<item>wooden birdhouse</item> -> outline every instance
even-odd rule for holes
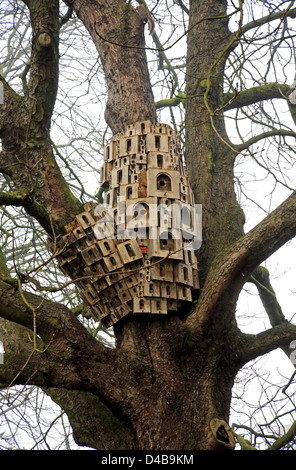
[[[79,287],[82,299],[87,303],[95,320],[100,321],[105,327],[109,327],[128,315],[157,315],[168,314],[181,308],[183,303],[192,302],[192,291],[199,288],[197,264],[194,243],[196,218],[193,194],[189,186],[187,173],[182,160],[179,135],[168,125],[143,121],[127,127],[124,132],[113,137],[105,147],[104,162],[101,169],[101,185],[104,190],[104,204],[88,203],[84,206],[84,212],[78,215],[64,237],[58,241],[58,251],[57,258],[63,272],[74,280]]]

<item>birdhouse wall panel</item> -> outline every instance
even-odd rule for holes
[[[125,202],[126,202],[131,199],[138,199],[139,197],[139,184],[138,182],[135,182],[131,183],[120,185],[119,190],[119,196],[120,198],[124,198]]]
[[[89,287],[83,290],[84,296],[86,297],[87,301],[89,304],[93,304],[97,302],[97,291],[90,286]]]
[[[128,289],[132,299],[136,296],[137,296],[137,294],[138,290],[136,286],[134,286]]]
[[[174,161],[171,156],[167,153],[163,152],[164,153],[151,151],[148,153],[147,166],[148,164],[148,169],[155,169],[174,170],[175,168]]]
[[[77,221],[79,222],[83,229],[86,229],[94,225],[95,224],[95,220],[91,214],[88,212],[86,211],[76,216]]]
[[[167,135],[159,134],[148,134],[146,137],[146,151],[149,152],[164,152],[168,153],[169,151],[169,146],[168,137]]]
[[[65,267],[65,265],[69,265],[76,257],[77,255],[76,251],[72,250],[72,253],[69,248],[65,248],[58,256],[57,254],[57,259],[60,265]],[[69,254],[68,252],[69,250]]]
[[[132,184],[139,183],[140,187],[139,190],[143,186],[147,186],[147,182],[146,184],[147,178],[146,172],[147,170],[147,165],[145,164],[131,164],[130,166],[129,164],[128,179],[128,184]],[[144,194],[141,195],[144,196]]]
[[[117,315],[115,310],[113,309],[114,310],[109,310],[108,316],[105,317],[102,321],[105,327],[107,328],[111,326],[119,320],[120,320],[120,317]]]
[[[161,293],[160,291],[160,296],[163,298],[177,299],[177,287],[175,282],[162,282],[160,285]]]
[[[135,314],[140,313],[151,313],[151,303],[150,298],[140,298],[134,297],[133,300],[133,311]]]
[[[100,173],[100,182],[101,186],[106,187],[108,184],[109,186],[111,173],[113,166],[111,162],[106,162],[102,165]],[[116,161],[118,161],[117,159]]]
[[[136,126],[132,125],[127,125],[123,133],[124,138],[136,135],[140,134],[137,131]]]
[[[87,247],[85,250],[81,251],[81,255],[87,266],[93,264],[101,259],[102,259],[102,255],[98,249],[96,245],[94,245]]]
[[[130,313],[131,313],[132,309],[127,303],[123,303],[115,309],[119,317],[121,318],[125,316]]]
[[[193,288],[197,290],[198,289],[200,289],[199,278],[198,274],[198,270],[193,268]]]
[[[97,262],[87,267],[86,266],[84,270],[86,275],[95,280],[104,277],[106,274],[106,272],[100,262]]]
[[[119,292],[124,291],[128,289],[127,283],[126,283],[124,279],[119,280],[115,285],[115,288],[118,293],[121,293]]]
[[[85,265],[84,260],[81,256],[77,256],[77,253],[76,256],[72,261],[71,259],[71,270],[76,271],[80,269],[83,269],[84,265]]]
[[[105,147],[104,152],[104,161],[109,162],[111,162],[113,160],[114,156],[114,151],[113,149],[114,145],[114,141],[111,140]]]
[[[151,123],[151,133],[159,133],[171,135],[175,132],[174,131],[169,125],[162,123],[155,122],[157,123]]]
[[[94,317],[94,319],[98,321],[104,318],[104,317],[108,315],[108,311],[107,313],[101,306],[102,305],[101,302],[99,302],[91,306],[91,311]]]
[[[179,158],[181,157],[181,148],[180,143],[178,137],[177,139],[175,135],[169,138],[169,151],[170,155],[175,156]]]
[[[140,279],[137,286],[137,296],[140,298],[144,297],[144,282]]]
[[[105,290],[104,292],[103,290],[102,295],[106,296],[105,297],[105,299],[108,303],[109,306],[110,304],[110,309],[116,311],[117,307],[121,305],[121,299],[117,296],[119,295],[111,296],[113,297],[108,297],[108,295]]]
[[[133,288],[133,287],[137,286],[138,282],[137,276],[133,274],[132,275],[128,275],[128,276],[124,278],[126,284],[129,289]]]
[[[162,171],[158,169],[150,169],[147,175],[147,197],[154,196],[162,198],[163,197],[176,199],[180,199],[180,189],[179,185],[180,181],[180,176],[177,171],[171,170]]]
[[[163,298],[151,298],[151,313],[154,314],[166,314],[168,313],[167,304],[167,300]]]
[[[161,294],[160,289],[160,282],[158,281],[145,281],[143,287],[143,295],[149,297],[160,297]]]
[[[174,278],[178,283],[185,284],[189,286],[193,286],[193,267],[189,266],[184,263],[179,263],[174,265]]]
[[[97,246],[102,255],[103,256],[107,256],[112,253],[115,253],[117,250],[116,244],[114,239],[110,238],[111,239],[105,239],[98,241],[97,242]]]
[[[104,257],[102,261],[105,268],[108,272],[111,272],[122,268],[124,265],[118,253],[114,253],[112,254]]]
[[[75,243],[75,250],[78,252],[86,251],[89,248],[93,245],[94,245],[96,241],[94,237],[86,235],[84,238],[78,239]]]
[[[94,232],[94,234],[97,240],[101,240],[107,238],[113,238],[114,236],[114,224],[104,220],[97,221],[93,228]]]
[[[110,189],[116,188],[120,185],[128,184],[129,182],[129,166],[127,165],[122,166],[124,167],[117,168],[113,168],[111,171],[110,185]]]
[[[174,203],[174,200],[172,200],[165,198],[161,198],[159,199],[158,208],[158,226],[159,226],[161,230],[167,230],[172,228],[173,214],[173,207],[172,203]]]
[[[119,157],[122,157],[127,155],[134,154],[138,153],[139,147],[139,136],[137,135],[132,135],[125,138],[120,139],[119,144]]]
[[[116,284],[121,281],[124,277],[124,274],[114,272],[116,273],[106,274],[105,277],[106,281],[108,285],[114,285],[116,288]]]
[[[115,195],[115,190],[113,189],[108,189],[104,194],[104,202],[107,206],[114,207],[116,202],[114,197]]]
[[[70,278],[74,281],[75,281],[75,285],[83,279],[87,279],[87,276],[85,272],[85,268],[80,268],[76,270],[73,269],[72,264],[70,267],[70,270],[68,274]]]
[[[135,239],[133,239],[124,242],[118,245],[117,249],[120,257],[123,263],[127,264],[132,262],[143,258],[143,255],[137,242]]]
[[[128,127],[133,127],[135,134],[139,135],[143,135],[147,134],[151,132],[151,121],[139,121],[141,122],[137,122],[134,126],[130,126]],[[129,130],[130,132],[130,129]]]
[[[69,250],[71,250],[71,245],[75,244],[76,238],[73,232],[73,229],[70,228],[71,231],[69,232],[60,239],[56,241],[56,249],[58,253],[62,253],[66,251],[69,247]]]
[[[177,285],[177,295],[179,300],[183,300],[191,302],[192,300],[191,288],[190,287],[180,286],[182,285]]]
[[[103,295],[104,295],[106,299],[110,299],[114,297],[118,298],[117,297],[117,292],[114,286],[109,286],[108,288],[103,291]]]
[[[98,278],[95,282],[94,280],[93,286],[97,292],[98,293],[99,293],[104,290],[108,287],[108,284],[105,277],[100,277],[102,278]]]
[[[190,266],[194,269],[197,269],[197,262],[195,254],[196,253],[192,250],[184,250],[183,252],[184,258],[184,262],[185,264]]]
[[[150,275],[152,280],[158,280],[172,282],[174,281],[174,263],[171,261],[166,260],[159,262],[159,261],[154,264],[152,259],[152,264],[149,270],[150,270]]]
[[[122,290],[117,294],[119,299],[121,302],[121,304],[123,304],[127,302],[132,300],[132,297],[128,289],[124,290]]]
[[[132,165],[147,165],[147,163],[148,157],[147,159],[147,154],[143,152],[144,153],[138,153],[129,157],[129,164]],[[138,166],[139,171],[141,170],[140,166],[139,168]]]
[[[149,240],[148,245],[148,257],[149,259],[154,257],[163,258],[167,257],[168,259],[183,260],[182,237],[181,239],[179,231],[171,230],[163,230],[157,226],[154,232],[153,238]]]
[[[139,144],[139,148],[138,152],[141,153],[145,153],[146,149],[146,140],[142,137],[140,137]]]
[[[126,201],[126,219],[127,229],[131,230],[135,228],[146,227],[157,227],[158,223],[158,199],[151,197],[149,198],[139,198],[135,201],[131,200]]]

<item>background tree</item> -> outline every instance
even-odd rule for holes
[[[0,260],[1,334],[5,349],[5,362],[0,368],[0,381],[4,388],[19,384],[39,386],[68,414],[76,443],[100,449],[233,449],[235,436],[242,446],[249,445],[228,425],[234,381],[244,366],[254,359],[278,348],[291,356],[290,342],[296,338],[296,326],[285,317],[271,285],[268,272],[262,264],[296,235],[295,192],[293,188],[294,142],[294,106],[286,95],[293,81],[290,63],[294,61],[293,26],[290,20],[295,18],[294,2],[219,1],[163,2],[148,3],[156,22],[156,33],[145,44],[144,25],[134,8],[140,2],[71,0],[63,2],[27,0],[23,2],[4,2],[1,12],[6,43],[2,80],[5,98],[0,110],[1,163],[2,251]],[[66,284],[46,246],[46,238],[55,239],[65,233],[65,228],[82,209],[84,202],[95,196],[87,191],[91,177],[87,172],[98,168],[104,139],[123,130],[125,125],[144,120],[169,120],[180,130],[184,145],[184,152],[196,201],[203,206],[203,242],[198,254],[201,288],[190,310],[160,318],[126,318],[114,326],[114,346],[102,341],[101,327],[90,322],[75,286]],[[236,310],[240,294],[256,285],[270,323],[257,333],[244,332],[238,325]],[[291,428],[261,433],[264,444],[275,448],[290,445],[295,435],[295,404],[289,392]],[[271,196],[267,205],[262,203],[262,192],[255,201],[251,183],[263,181]],[[264,211],[253,227],[253,218],[245,220],[246,206],[252,201]],[[99,79],[102,70],[108,92],[106,101]],[[293,389],[293,376],[286,384],[285,391]],[[103,107],[108,129],[101,124]],[[249,430],[253,444],[260,438]],[[95,58],[89,37],[98,53]],[[187,43],[186,58],[183,52],[185,39]],[[72,119],[66,124],[64,113]],[[90,58],[87,68],[83,57]],[[66,55],[71,45],[72,57]],[[84,173],[85,160],[89,166]]]

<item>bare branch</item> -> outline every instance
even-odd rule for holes
[[[238,145],[233,145],[233,147],[238,151],[236,152],[241,152],[251,146],[255,144],[261,140],[263,140],[269,137],[275,136],[290,137],[296,137],[296,132],[291,131],[284,129],[273,129],[275,130],[268,131],[254,136],[248,140]]]
[[[286,94],[290,86],[276,83],[271,83],[269,84],[261,85],[256,87],[250,88],[246,90],[239,92],[228,93],[224,95],[224,100],[226,104],[225,111],[232,109],[239,108],[244,106],[248,106],[261,101],[275,99],[286,99]]]
[[[242,27],[241,34],[244,35],[249,31],[252,29],[268,24],[273,21],[280,20],[282,20],[287,17],[291,18],[295,18],[296,16],[296,8],[292,8],[294,9],[283,10],[285,11],[279,11],[275,13],[267,15],[261,18],[255,20],[247,24]]]

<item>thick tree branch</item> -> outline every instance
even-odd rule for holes
[[[0,108],[0,136],[2,140],[2,151],[0,155],[0,171],[9,176],[13,182],[16,190],[20,193],[27,194],[23,205],[28,213],[34,217],[51,236],[53,226],[56,234],[62,233],[66,224],[72,221],[75,216],[81,211],[82,206],[72,194],[66,182],[63,177],[54,157],[49,134],[51,117],[55,102],[58,83],[58,64],[59,4],[58,0],[43,1],[28,0],[26,3],[30,10],[33,34],[30,67],[30,79],[23,98],[16,94],[2,77],[0,78],[4,85],[4,103]],[[20,206],[20,199],[15,198],[15,202]]]
[[[33,33],[32,42],[32,50],[30,64],[30,77],[27,90],[25,97],[29,110],[33,104],[34,121],[38,121],[45,129],[50,129],[51,117],[55,102],[58,86],[59,58],[58,48],[59,40],[59,2],[56,0],[45,1],[28,0],[27,3],[30,11],[31,23]]]
[[[73,430],[73,436],[77,444],[81,446],[90,446],[100,450],[119,450],[128,449],[125,439],[124,432],[120,421],[98,397],[90,393],[63,389],[43,388],[43,391],[66,412]]]
[[[4,205],[23,206],[27,205],[32,203],[32,200],[30,194],[20,191],[17,191],[13,192],[0,192],[0,206]]]
[[[43,206],[33,199],[32,195],[27,191],[23,191],[20,190],[12,192],[0,192],[0,206],[7,206],[24,207],[28,213],[41,223],[44,228],[48,225],[48,233],[51,229],[51,223],[48,215],[45,210]]]
[[[15,383],[28,383],[41,386],[63,387],[87,391],[92,391],[106,400],[110,399],[109,393],[118,398],[115,363],[116,350],[106,348],[93,337],[67,308],[60,304],[26,292],[19,292],[13,283],[0,281],[0,316],[7,322],[11,332],[18,330],[22,333],[18,342],[9,335],[2,334],[6,355],[5,367],[0,367],[0,383],[8,385],[15,377],[16,368],[19,370],[32,353],[29,361]],[[34,340],[35,336],[39,347],[34,348]],[[30,330],[30,337],[23,333]],[[18,357],[18,348],[23,352]]]
[[[271,83],[269,84],[261,85],[256,87],[250,88],[240,92],[227,93],[224,95],[225,111],[233,109],[240,108],[244,106],[248,106],[261,101],[273,99],[285,99],[286,94],[290,87],[287,85],[275,83]]]
[[[246,334],[242,335],[239,350],[239,357],[238,361],[241,366],[254,359],[278,348],[284,349],[283,348],[288,346],[296,337],[296,326],[286,322],[273,327],[256,335],[248,335]],[[290,354],[293,352],[290,349]]]
[[[4,343],[6,352],[4,362],[0,368],[0,388],[6,388],[20,383],[25,384],[37,384],[66,412],[72,425],[74,438],[78,445],[87,445],[99,449],[126,449],[121,423],[101,401],[98,397],[90,393],[76,390],[68,390],[62,387],[54,388],[49,387],[50,382],[57,381],[57,375],[61,370],[58,365],[56,374],[54,360],[49,354],[36,352],[32,353],[32,343],[27,329],[9,321],[0,318],[1,339]],[[60,359],[55,359],[57,366],[60,360],[68,369],[69,375],[72,371],[70,367],[64,364],[64,355],[60,349]],[[64,376],[64,384],[71,387],[71,383]],[[53,341],[48,350],[58,346]],[[59,381],[63,381],[61,375]],[[79,357],[76,362],[79,363]]]
[[[290,443],[295,439],[296,433],[296,421],[294,421],[286,433],[275,441],[271,446],[266,449],[269,450],[279,450],[283,448],[285,446]]]
[[[171,98],[160,100],[156,102],[156,109],[161,109],[167,107],[172,107],[177,106],[181,103],[185,104],[184,103],[184,102],[186,99],[186,98],[185,94],[181,93],[177,93],[179,94]]]
[[[268,270],[262,266],[255,269],[249,279],[249,282],[253,283],[257,287],[260,298],[270,321],[271,325],[274,326],[278,325],[286,321],[285,317],[283,313],[280,305],[277,299],[273,288],[270,281],[269,274]]]
[[[243,285],[249,278],[254,269],[288,241],[296,235],[296,191],[289,197],[283,203],[254,228],[231,246],[229,250],[225,250],[213,263],[200,296],[194,313],[188,318],[188,324],[195,330],[201,328],[202,332],[210,331],[215,320],[217,324],[218,312],[222,315],[226,305],[230,298],[234,303]]]
[[[286,319],[283,313],[273,288],[271,284],[268,270],[262,266],[258,266],[253,272],[248,281],[252,283],[257,287],[259,295],[265,310],[268,316],[271,325],[274,326],[286,323]],[[291,354],[291,349],[286,344],[282,348],[283,351],[289,358]]]

